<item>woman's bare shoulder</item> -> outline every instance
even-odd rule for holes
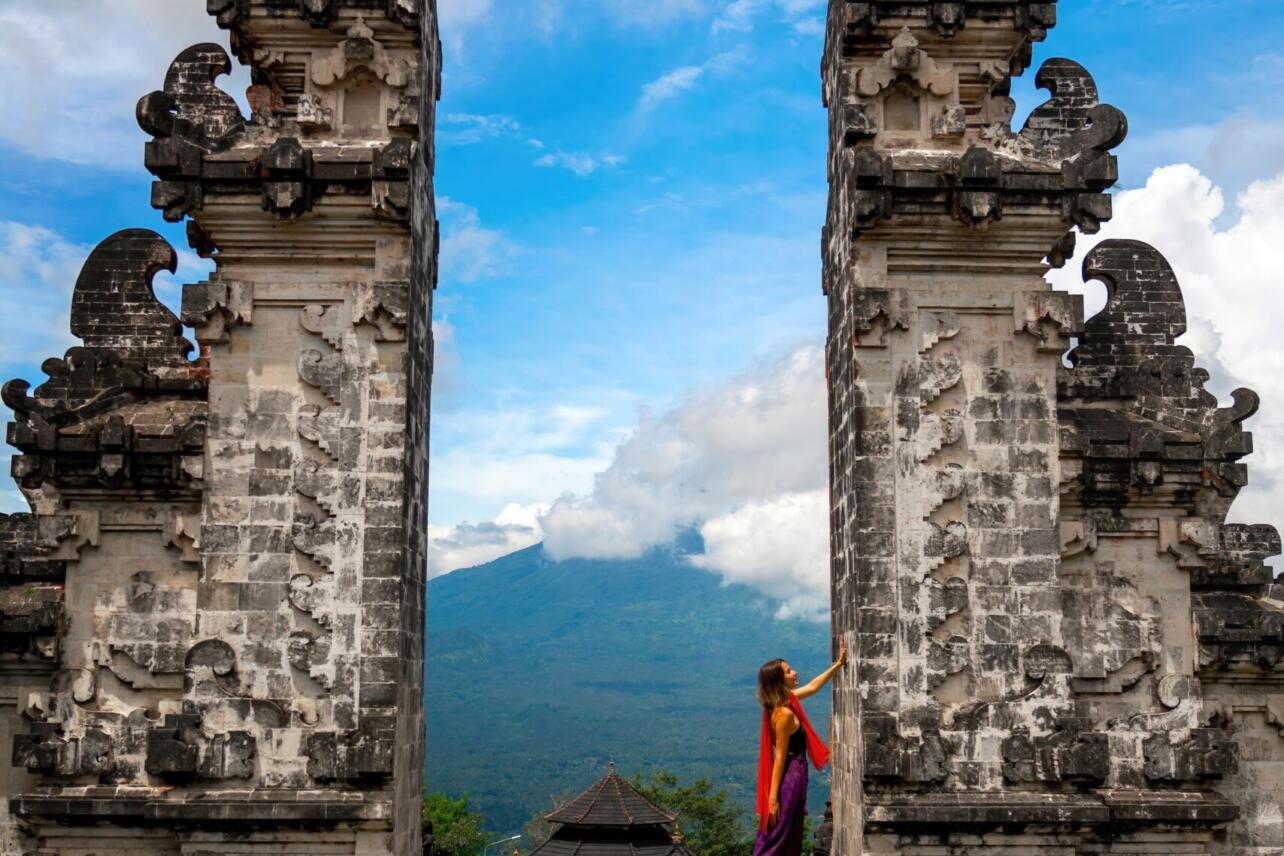
[[[793,710],[787,706],[782,706],[775,709],[772,714],[772,721],[774,726],[787,726],[792,730],[798,723],[797,717]]]

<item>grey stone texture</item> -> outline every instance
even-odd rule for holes
[[[47,379],[35,389],[18,379],[3,386],[3,399],[13,410],[14,476],[32,512],[0,517],[0,750],[14,762],[1,778],[0,851],[33,856],[263,854],[419,854],[423,776],[423,606],[426,566],[427,430],[432,361],[431,304],[438,241],[432,189],[432,132],[440,64],[434,0],[208,0],[240,61],[252,67],[249,118],[215,82],[232,61],[218,44],[195,45],[179,53],[159,89],[139,100],[138,121],[150,135],[144,161],[156,177],[151,202],[171,221],[187,220],[190,244],[218,266],[208,281],[184,286],[182,321],[155,299],[150,280],[159,269],[175,270],[175,251],[147,229],[118,232],[94,249],[74,287],[70,328],[83,344],[43,364]],[[198,351],[183,336],[182,323],[194,328]]]
[[[1108,306],[1085,323],[1081,299],[1051,290],[1043,275],[1074,255],[1074,228],[1092,234],[1108,218],[1126,118],[1101,100],[1091,75],[1070,59],[1049,59],[1036,74],[1049,99],[1015,130],[1009,87],[1056,21],[1056,3],[1021,0],[913,2],[832,0],[822,76],[830,120],[830,203],[822,244],[828,301],[833,624],[855,656],[834,687],[834,814],[818,838],[832,853],[919,856],[1050,854],[1284,854],[1284,592],[1265,561],[1281,551],[1274,528],[1224,522],[1245,475],[1251,438],[1241,425],[1258,407],[1254,393],[1240,389],[1225,409],[1202,387],[1208,376],[1176,339],[1186,328],[1180,285],[1159,250],[1135,241],[1105,241],[1085,257],[1084,276],[1108,288]]]

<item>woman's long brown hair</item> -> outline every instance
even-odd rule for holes
[[[785,661],[781,659],[774,659],[764,664],[760,669],[758,680],[757,695],[758,700],[764,709],[770,710],[788,703],[789,691],[785,684],[783,665]]]

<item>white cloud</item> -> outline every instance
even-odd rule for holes
[[[653,109],[660,104],[694,88],[698,81],[707,74],[729,72],[747,59],[748,51],[744,45],[733,50],[720,53],[699,65],[679,67],[644,85],[637,106],[638,112],[645,112]]]
[[[742,32],[752,30],[756,19],[769,13],[773,14],[775,18],[788,24],[798,33],[808,35],[823,33],[823,25],[815,13],[824,5],[824,0],[733,0],[725,5],[713,21],[712,32],[733,31]]]
[[[547,510],[547,505],[523,505],[512,503],[505,507],[494,521],[476,524],[464,522],[450,527],[429,526],[429,575],[433,577],[458,569],[476,566],[538,543],[542,538],[542,532],[538,524],[538,515]]]
[[[752,28],[752,19],[760,10],[768,5],[768,0],[734,0],[715,18],[712,27],[714,33],[724,30],[746,31]]]
[[[708,12],[708,0],[508,0],[497,4],[491,0],[439,0],[439,19],[442,41],[457,61],[446,68],[447,75],[455,72],[464,53],[466,41],[485,39],[496,44],[505,39],[528,38],[535,34],[545,39],[567,30],[574,31],[596,13],[605,14],[613,27],[651,29],[680,22],[684,19],[703,16]]]
[[[501,231],[483,226],[478,211],[473,207],[441,195],[436,201],[442,232],[440,259],[442,281],[470,282],[499,273],[518,251]]]
[[[65,349],[78,342],[70,333],[69,315],[72,292],[81,267],[92,248],[70,242],[47,228],[0,220],[0,281],[5,285],[0,291],[0,316],[10,319],[25,319],[21,325],[13,325],[0,340],[0,364],[10,366],[18,362],[37,363],[49,356],[62,356]],[[30,378],[34,386],[41,378]]]
[[[627,158],[621,155],[610,153],[599,155],[577,152],[559,151],[543,154],[533,162],[534,166],[545,168],[562,167],[581,177],[586,177],[601,169],[617,167],[627,162]]]
[[[564,10],[561,0],[539,0],[533,7],[536,29],[546,37],[552,35],[562,23]]]
[[[455,328],[446,315],[432,319],[433,348],[432,395],[433,399],[433,408],[435,412],[443,399],[450,400],[459,390],[459,355],[456,348]]]
[[[1250,481],[1231,513],[1238,521],[1272,523],[1284,530],[1284,377],[1284,339],[1277,330],[1284,315],[1284,257],[1278,251],[1279,236],[1284,233],[1284,175],[1253,183],[1237,197],[1235,212],[1227,212],[1223,192],[1192,165],[1176,165],[1155,170],[1144,187],[1116,195],[1114,217],[1097,236],[1080,236],[1079,259],[1096,243],[1107,238],[1132,238],[1152,244],[1170,261],[1180,281],[1188,312],[1188,332],[1182,341],[1195,351],[1197,363],[1213,374],[1208,388],[1227,402],[1228,391],[1243,384],[1261,394],[1262,410],[1251,423],[1257,452],[1248,458]],[[1057,287],[1086,294],[1089,313],[1100,308],[1105,300],[1101,284],[1082,286],[1076,262],[1049,276]],[[1229,226],[1218,225],[1229,216]]]
[[[540,520],[545,532],[545,547],[553,557],[621,558],[638,556],[650,547],[669,543],[684,529],[698,526],[709,544],[700,565],[721,574],[728,581],[752,584],[784,602],[791,613],[810,613],[827,598],[827,512],[815,499],[825,494],[826,464],[825,387],[821,348],[810,345],[798,348],[776,364],[692,396],[658,419],[643,413],[638,428],[616,449],[610,466],[596,475],[591,493],[562,496]],[[753,537],[738,546],[736,538],[751,532]],[[816,521],[801,520],[815,510]]]
[[[506,406],[453,412],[443,430],[449,432],[442,441],[435,437],[431,485],[433,493],[466,496],[472,504],[498,507],[513,502],[526,505],[544,502],[563,492],[589,490],[594,475],[610,462],[609,448],[592,440],[600,434],[605,407],[562,404],[536,407]]]
[[[492,0],[439,0],[437,7],[440,27],[444,31],[463,26],[477,24],[485,21],[492,12]]]
[[[798,493],[788,493],[766,500],[749,502],[729,513],[713,518],[699,528],[706,547],[704,555],[692,557],[695,565],[722,573],[727,580],[755,586],[779,601],[778,617],[828,618],[829,595],[828,492],[824,488]]]
[[[438,119],[435,140],[440,145],[462,145],[479,143],[485,140],[506,136],[519,136],[521,132],[521,124],[513,117],[501,114],[490,114],[446,113]]]
[[[480,144],[501,138],[520,140],[540,154],[532,164],[538,167],[562,167],[581,177],[586,177],[601,169],[619,166],[627,161],[626,157],[615,153],[595,154],[560,150],[545,152],[546,144],[540,139],[526,135],[522,125],[516,118],[502,114],[449,113],[440,117],[435,139],[440,146]]]
[[[820,350],[805,346],[779,365],[691,397],[660,418],[642,417],[639,427],[618,447],[609,466],[595,476],[592,491],[562,497],[539,519],[552,557],[625,558],[670,541],[684,528],[697,527],[706,541],[706,553],[692,560],[731,581],[750,584],[782,602],[781,614],[818,616],[828,597],[825,396]],[[1192,166],[1158,169],[1145,188],[1117,195],[1114,218],[1101,235],[1081,238],[1079,259],[1100,239],[1125,236],[1151,242],[1168,256],[1181,279],[1189,313],[1187,342],[1214,376],[1209,388],[1224,397],[1236,385],[1250,385],[1262,394],[1263,410],[1253,424],[1258,452],[1250,459],[1251,482],[1233,511],[1233,519],[1284,525],[1284,424],[1284,339],[1275,332],[1284,311],[1284,260],[1273,245],[1284,230],[1284,176],[1254,183],[1239,197],[1234,223],[1219,227],[1226,206],[1221,192]],[[1087,294],[1091,312],[1102,305],[1105,290],[1098,284],[1083,286],[1073,264],[1051,276],[1056,285]]]
[[[810,17],[803,17],[793,21],[792,25],[794,30],[799,36],[808,37],[823,37],[825,30],[825,22],[823,16],[818,15]]]
[[[612,16],[618,25],[651,28],[671,23],[684,18],[697,17],[706,13],[708,6],[707,0],[587,0],[587,4],[599,6]]]
[[[447,450],[434,457],[431,481],[431,490],[445,494],[465,495],[472,503],[498,507],[511,500],[526,504],[544,501],[561,490],[587,490],[598,472],[609,462],[609,457],[596,451],[584,455],[554,451],[536,451],[498,447],[484,448],[471,446]]]
[[[490,23],[493,10],[493,0],[438,0],[437,10],[440,36],[443,44],[458,61],[463,53],[465,36],[475,28],[481,28]],[[446,74],[450,73],[448,64]]]
[[[527,135],[520,121],[511,116],[500,114],[449,113],[439,117],[434,140],[439,147],[480,144],[503,138],[518,140],[537,150],[545,150],[545,144],[542,140]]]
[[[128,168],[141,164],[144,135],[133,116],[138,98],[163,86],[165,73],[176,55],[191,44],[211,41],[226,45],[226,33],[220,31],[201,3],[146,0],[46,0],[40,3],[0,0],[0,130],[0,138],[32,156]],[[240,95],[249,83],[248,72],[239,68],[220,82],[232,95]]]
[[[652,109],[658,104],[692,88],[705,71],[704,66],[684,66],[673,70],[644,85],[637,109],[646,110]]]
[[[455,519],[482,517],[483,521],[430,525],[430,568],[433,575],[479,564],[544,540],[538,517],[549,509],[548,499],[562,492],[589,491],[594,475],[610,463],[610,447],[592,440],[602,434],[601,422],[608,412],[602,407],[564,404],[547,407],[501,407],[491,410],[455,411],[435,429],[447,431],[446,447],[435,437],[432,466],[430,507],[433,521],[439,519],[438,507],[446,504],[455,510]],[[493,519],[485,520],[492,508],[503,508]]]
[[[1274,175],[1284,169],[1284,120],[1277,117],[1265,118],[1247,112],[1228,116],[1216,123],[1167,128],[1130,136],[1128,141],[1129,161],[1149,166],[1189,162],[1227,194],[1237,194],[1262,177]]]

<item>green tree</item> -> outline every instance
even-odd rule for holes
[[[538,811],[527,820],[522,829],[523,839],[527,852],[531,851],[545,843],[551,836],[557,825],[546,820],[544,816],[554,810],[569,802],[575,795],[569,791],[564,791],[560,796],[550,797],[548,808]]]
[[[468,809],[468,798],[466,794],[455,800],[440,792],[425,793],[422,816],[432,822],[435,853],[441,856],[479,856],[486,842],[483,828],[484,816]]]
[[[631,782],[643,795],[659,806],[678,813],[678,823],[685,845],[698,856],[750,856],[753,842],[748,819],[731,804],[729,792],[724,788],[716,790],[707,779],[702,778],[689,785],[680,785],[676,776],[664,770],[652,772],[645,781],[639,775]]]

